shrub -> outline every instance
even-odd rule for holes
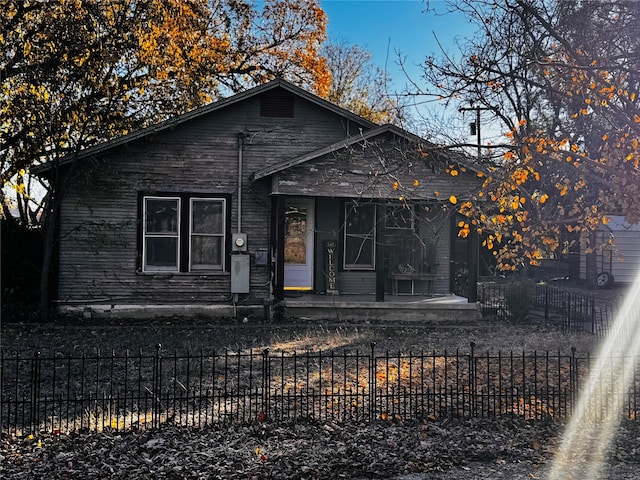
[[[531,280],[520,279],[512,282],[507,285],[505,291],[505,299],[510,321],[518,322],[526,320],[533,305],[534,301],[534,290],[535,286]]]

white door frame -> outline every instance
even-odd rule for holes
[[[285,222],[287,222],[287,217],[290,207],[297,207],[306,212],[305,226],[306,224],[305,240],[304,263],[300,262],[286,262],[287,226],[285,223],[285,253],[284,276],[284,290],[288,290],[309,291],[313,290],[314,270],[315,210],[315,199],[310,197],[292,197],[286,198],[285,207]]]

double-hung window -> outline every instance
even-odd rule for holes
[[[222,270],[224,262],[225,201],[221,199],[192,198],[190,208],[190,270]]]
[[[144,196],[142,200],[142,268],[144,272],[180,272],[203,271],[220,271],[225,269],[225,249],[227,237],[227,198],[212,198],[182,194],[173,196]]]
[[[180,198],[168,197],[145,197],[143,209],[144,213],[143,254],[143,271],[179,271],[179,264],[180,238],[179,232],[180,218]]]
[[[375,257],[376,205],[371,203],[364,203],[346,202],[345,207],[344,242],[344,251],[343,265],[344,269],[355,270],[371,270],[375,269]]]

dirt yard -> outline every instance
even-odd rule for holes
[[[294,424],[269,424],[229,425],[199,430],[167,426],[159,430],[91,434],[49,435],[38,438],[3,438],[1,457],[4,478],[75,478],[268,479],[388,479],[401,480],[544,479],[559,443],[563,425],[559,423],[530,422],[519,418],[444,420],[421,422],[380,422],[357,424],[340,424],[325,422],[301,422]],[[105,324],[98,322],[60,325],[2,325],[2,347],[4,353],[65,352],[154,349],[159,344],[167,351],[230,350],[269,348],[273,351],[366,351],[375,345],[376,351],[469,351],[472,341],[477,351],[538,351],[569,352],[573,346],[580,352],[595,351],[599,340],[590,334],[565,334],[556,326],[538,322],[518,325],[490,320],[473,327],[453,327],[369,325],[357,327],[327,323],[322,325],[245,323],[228,321],[164,319],[146,323]],[[611,461],[601,478],[631,479],[640,464],[640,451],[637,447],[640,430],[636,421],[621,426],[609,454]]]

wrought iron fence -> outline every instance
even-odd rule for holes
[[[379,419],[418,419],[448,417],[485,417],[517,415],[529,418],[566,418],[571,412],[581,383],[589,369],[592,359],[557,353],[477,353],[472,343],[469,352],[425,352],[404,354],[378,353],[373,345],[368,352],[315,353],[273,353],[266,351],[167,354],[159,347],[151,354],[110,353],[74,356],[61,355],[24,357],[17,355],[2,357],[0,408],[1,434],[16,435],[43,432],[122,430],[153,428],[165,423],[200,427],[216,423],[312,419],[342,421],[369,421]],[[625,415],[635,419],[640,406],[636,380],[628,391],[606,393],[623,395],[626,403]],[[601,415],[604,407],[597,405],[593,415]]]
[[[613,319],[614,313],[614,305],[606,303],[598,303],[595,296],[547,285],[536,285],[531,283],[527,290],[531,301],[529,312],[529,317],[544,318],[545,321],[554,322],[562,326],[565,331],[585,331],[600,335],[606,334]],[[509,289],[513,287],[513,283],[488,283],[478,285],[478,292],[483,316],[509,319],[513,319],[513,309],[509,301]]]

